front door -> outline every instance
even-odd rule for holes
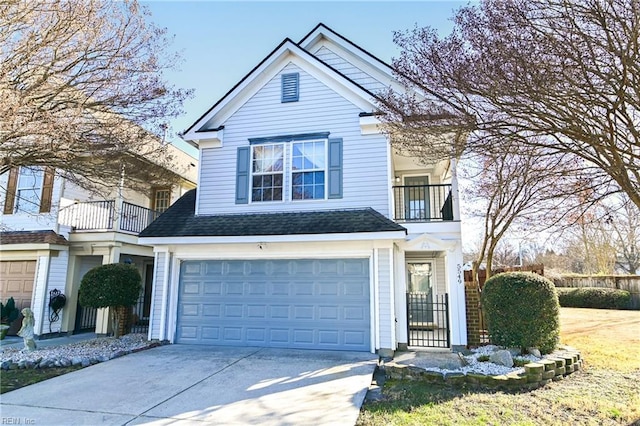
[[[407,263],[407,308],[408,318],[407,329],[409,346],[449,348],[450,344],[448,314],[448,294],[438,294],[432,262],[425,261],[421,262],[414,261]]]
[[[433,272],[431,263],[409,263],[407,268],[408,272],[409,296],[415,302],[419,301],[423,303],[410,303],[409,317],[410,327],[413,326],[421,328],[428,328],[430,323],[433,323],[433,293],[432,280]]]
[[[404,192],[405,216],[406,220],[427,220],[431,218],[430,209],[429,178],[428,176],[417,176],[413,177],[405,177],[404,182],[405,188]]]

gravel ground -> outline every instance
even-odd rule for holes
[[[111,359],[141,350],[160,345],[158,341],[148,341],[146,334],[129,334],[117,339],[112,337],[98,338],[71,344],[46,347],[29,352],[14,348],[5,348],[0,351],[0,368],[6,370],[20,368],[33,368],[66,367],[73,365],[79,365],[86,366]]]

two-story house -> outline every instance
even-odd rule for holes
[[[138,233],[148,225],[182,195],[196,186],[197,160],[170,144],[164,148],[172,159],[171,169],[176,175],[169,186],[155,186],[151,182],[146,190],[128,188],[125,173],[118,188],[103,188],[101,196],[80,187],[64,177],[64,173],[47,167],[15,167],[0,173],[0,297],[4,303],[10,297],[14,298],[18,308],[29,307],[35,312],[35,334],[42,337],[56,333],[76,333],[82,331],[94,331],[99,334],[107,334],[109,330],[108,311],[104,309],[82,308],[78,303],[78,291],[82,277],[90,269],[101,264],[124,262],[138,266],[145,285],[132,317],[137,332],[146,331],[150,312],[151,288],[154,255],[152,247],[138,244]],[[65,296],[66,302],[61,312],[50,309],[50,301],[58,292]],[[148,143],[161,145],[159,140],[153,139]],[[12,328],[19,327],[19,320]]]
[[[299,42],[286,39],[185,132],[182,137],[200,149],[200,165],[197,190],[190,191],[140,234],[140,242],[154,246],[155,262],[150,337],[181,343],[370,351],[389,356],[399,347],[414,346],[453,347],[467,344],[459,214],[454,159],[428,167],[394,149],[376,117],[376,92],[390,88],[402,90],[388,65],[321,23]]]

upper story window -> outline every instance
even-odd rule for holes
[[[291,102],[295,102],[299,100],[299,73],[289,73],[287,74],[282,74],[281,79],[281,102],[284,103]]]
[[[170,205],[171,193],[171,188],[157,188],[153,190],[152,209],[157,212],[161,213],[167,210]]]
[[[258,145],[252,146],[251,168],[252,176],[251,180],[252,184],[251,199],[253,202],[260,201],[283,201],[284,169],[284,144],[272,144],[270,145]]]
[[[4,214],[23,213],[47,213],[51,209],[54,172],[53,168],[36,167],[38,166],[29,167],[23,166],[10,169],[8,177],[6,195],[3,212]]]
[[[342,138],[329,138],[329,131],[320,133],[291,135],[249,139],[250,145],[237,147],[236,168],[236,185],[235,198],[236,204],[246,204],[250,202],[317,200],[340,199],[343,194],[342,171],[343,167],[342,154]]]
[[[20,167],[16,189],[15,206],[14,212],[34,213],[38,213],[40,209],[40,199],[42,190],[44,175],[44,170],[40,167]]]
[[[303,142],[292,142],[292,200],[325,199],[326,168],[326,141],[307,141]]]

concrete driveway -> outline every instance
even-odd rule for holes
[[[378,357],[366,353],[175,345],[168,345],[132,354],[3,394],[1,398],[1,415],[3,419],[15,419],[12,424],[59,425],[166,425],[170,424],[217,425],[249,424],[272,425],[354,425],[370,382]]]

